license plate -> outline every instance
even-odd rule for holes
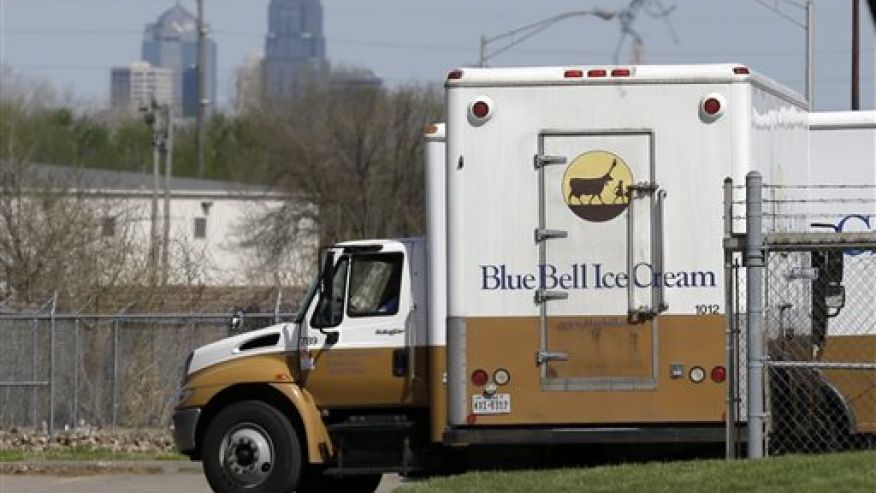
[[[503,414],[509,414],[511,411],[511,401],[510,394],[496,394],[492,396],[476,395],[472,396],[472,412],[476,415]]]

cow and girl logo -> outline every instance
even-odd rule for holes
[[[562,181],[562,192],[564,200],[571,211],[583,220],[593,222],[605,222],[615,218],[625,211],[629,204],[628,186],[633,182],[632,173],[628,165],[618,156],[608,151],[596,150],[583,153],[572,160],[566,169]]]

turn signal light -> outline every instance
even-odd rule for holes
[[[718,383],[723,383],[726,379],[726,369],[722,366],[716,366],[710,371],[710,376],[713,382]]]
[[[485,370],[481,369],[477,369],[471,373],[471,381],[473,385],[480,387],[484,386],[488,382],[489,378],[488,374]]]

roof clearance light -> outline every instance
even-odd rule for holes
[[[604,77],[607,75],[607,71],[604,69],[590,69],[592,70],[588,70],[587,75],[589,77]]]
[[[569,69],[571,70],[566,70],[564,73],[564,77],[567,78],[579,78],[583,77],[583,72],[582,70],[574,69]]]
[[[711,371],[710,376],[713,382],[718,383],[723,383],[726,378],[726,369],[722,366],[715,366]]]
[[[438,127],[436,124],[432,123],[431,124],[427,124],[424,128],[424,133],[428,135],[430,135],[438,132]]]
[[[631,73],[630,69],[626,68],[616,68],[611,71],[611,76],[614,77],[627,77],[631,75]]]
[[[733,73],[739,75],[746,75],[750,73],[749,69],[747,67],[743,66],[738,66],[740,67],[734,67],[733,69]]]
[[[482,387],[487,383],[489,378],[488,374],[485,370],[481,369],[477,369],[471,373],[471,381],[474,386]]]
[[[456,69],[448,73],[447,79],[450,80],[457,80],[461,79],[463,75],[463,71],[458,69]]]

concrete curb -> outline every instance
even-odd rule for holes
[[[185,473],[202,474],[202,467],[200,462],[186,461],[21,461],[17,462],[0,462],[0,474],[15,475],[83,476],[105,474],[148,474]]]

